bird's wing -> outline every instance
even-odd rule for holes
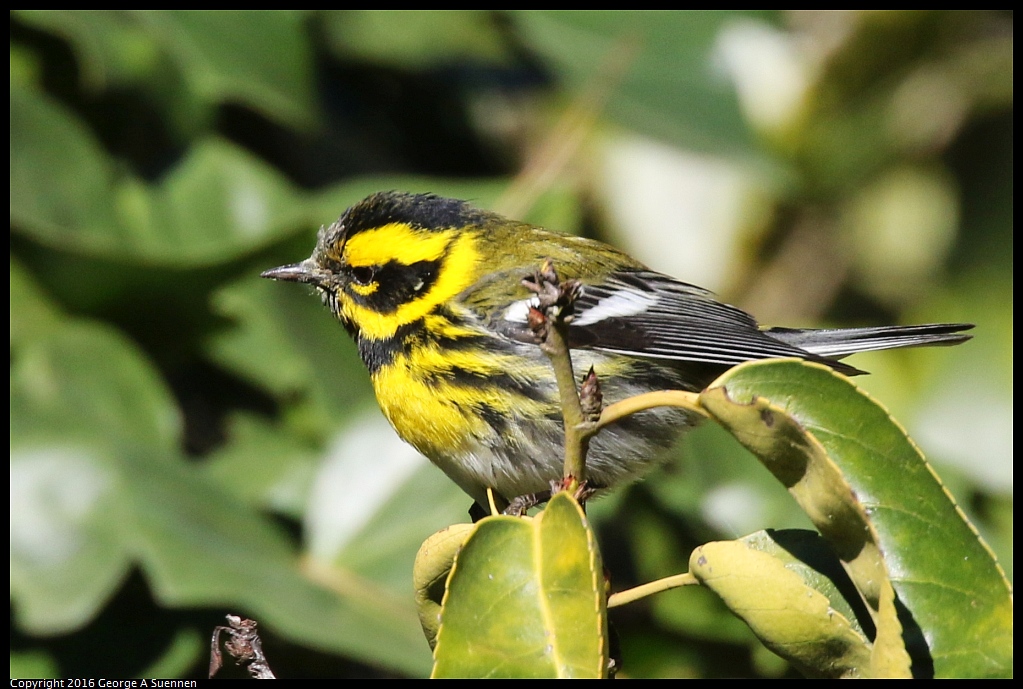
[[[856,372],[854,368],[821,357],[797,346],[772,337],[761,330],[752,316],[737,308],[716,301],[708,291],[647,269],[614,272],[600,283],[584,283],[581,295],[575,302],[573,316],[569,323],[569,341],[572,348],[589,348],[634,356],[730,366],[749,360],[782,357],[796,357],[823,362],[849,373]],[[497,327],[517,339],[529,336],[525,323],[529,306],[535,305],[535,298],[512,303],[502,314]]]
[[[586,285],[575,306],[575,316],[570,325],[569,333],[574,345],[638,356],[717,364],[732,365],[750,360],[781,357],[821,358],[797,346],[775,339],[762,331],[753,317],[738,308],[719,302],[706,290],[651,271],[618,272],[600,284]]]
[[[761,329],[751,315],[735,307],[719,302],[706,290],[653,271],[637,268],[614,272],[600,282],[584,282],[569,325],[569,345],[574,348],[587,348],[635,356],[714,366],[730,366],[752,360],[785,357],[796,357],[825,364],[844,375],[857,375],[865,372],[836,360],[856,352],[918,346],[955,345],[971,338],[963,332],[972,328],[972,324],[954,323],[835,329]],[[521,341],[533,341],[526,321],[529,308],[537,303],[534,297],[515,302],[499,313],[498,322],[491,324],[505,334]]]

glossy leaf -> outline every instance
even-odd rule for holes
[[[768,529],[736,539],[748,548],[768,554],[784,564],[789,571],[796,573],[807,586],[827,597],[833,610],[848,620],[852,630],[864,638],[873,636],[874,630],[870,614],[856,588],[829,544],[816,531],[797,529]]]
[[[475,527],[471,524],[460,523],[451,525],[437,532],[424,541],[417,554],[413,572],[413,585],[420,622],[431,648],[435,647],[437,634],[440,629],[442,606],[446,583],[458,552]]]
[[[461,550],[449,577],[435,653],[434,677],[516,678],[603,677],[607,667],[607,624],[603,572],[595,542],[582,509],[567,492],[557,494],[535,519],[498,516],[483,519]]]
[[[839,589],[827,577],[807,577],[814,569],[798,560],[769,536],[755,534],[742,540],[707,543],[693,551],[690,561],[690,572],[722,598],[733,612],[742,618],[767,646],[794,664],[806,675],[814,677],[849,678],[870,676],[871,644],[856,627],[855,618],[833,608],[832,600],[843,601]]]
[[[898,598],[926,639],[926,652],[938,677],[1011,675],[1012,641],[1012,606],[1008,583],[992,556],[901,427],[883,409],[843,377],[819,366],[796,361],[757,362],[734,369],[713,384],[714,398],[703,395],[715,416],[728,416],[741,441],[757,453],[774,442],[817,448],[822,454],[809,462],[818,465],[823,458],[832,463],[852,489],[841,503],[832,503],[843,515],[863,511],[878,539],[878,546]],[[809,490],[804,508],[813,513],[823,507],[824,494]],[[914,652],[915,673],[926,673],[928,659]],[[789,414],[798,425],[798,432],[778,430]],[[782,482],[793,486],[803,475],[789,475]],[[835,516],[825,510],[821,517]],[[842,542],[836,548],[842,555]]]
[[[877,537],[873,531],[865,510],[855,498],[841,471],[818,442],[765,397],[754,397],[749,404],[737,404],[731,401],[724,386],[713,385],[701,395],[701,405],[756,455],[788,490],[816,527],[831,543],[867,602],[873,610],[877,610],[883,582],[888,578]]]

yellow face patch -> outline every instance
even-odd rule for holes
[[[435,261],[443,256],[457,231],[451,230],[440,232],[417,230],[405,224],[393,223],[373,229],[361,232],[348,240],[344,245],[342,261],[350,266],[357,267],[382,265],[394,261],[408,265],[423,261]]]
[[[422,230],[418,231],[406,225],[395,223],[357,234],[346,243],[344,250],[344,262],[355,267],[384,265],[392,261],[409,265],[422,261],[442,261],[436,280],[427,291],[417,294],[415,298],[388,313],[381,313],[355,303],[341,294],[341,316],[355,325],[363,338],[382,340],[392,337],[400,327],[424,318],[439,305],[446,302],[476,281],[481,258],[476,234],[463,230],[431,231]],[[361,294],[368,294],[378,288],[375,284],[362,287],[372,291],[361,292],[352,284],[352,289]]]

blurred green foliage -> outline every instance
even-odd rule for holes
[[[658,268],[697,281],[672,261],[694,260],[706,284],[767,322],[790,325],[957,321],[977,322],[976,340],[958,348],[863,355],[855,364],[875,373],[861,382],[906,425],[1012,575],[1012,14],[996,12],[859,12],[741,13],[12,11],[11,16],[11,672],[13,676],[202,676],[208,658],[205,640],[227,612],[258,619],[271,665],[280,676],[423,676],[431,665],[413,605],[411,570],[418,543],[447,523],[464,519],[469,500],[385,428],[354,348],[316,299],[300,289],[258,280],[260,270],[308,256],[316,229],[372,190],[396,188],[462,197],[559,229],[610,238]],[[706,541],[807,523],[781,487],[730,438],[711,426],[688,435],[659,477],[592,504],[614,588],[684,571],[689,551]],[[706,591],[683,589],[612,613],[630,676],[774,676],[790,672]]]

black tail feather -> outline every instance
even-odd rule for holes
[[[962,332],[974,328],[972,324],[931,324],[907,326],[891,326],[839,329],[804,329],[772,328],[765,331],[770,336],[827,359],[837,359],[859,352],[918,346],[950,346],[970,340],[972,336]]]

